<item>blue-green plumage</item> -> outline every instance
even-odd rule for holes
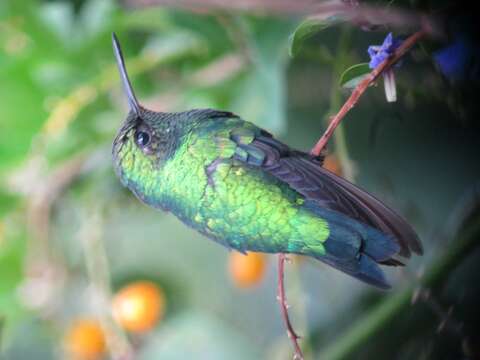
[[[322,168],[322,158],[292,149],[274,138],[267,132],[231,113],[208,109],[174,113],[159,113],[142,108],[137,102],[126,75],[118,44],[114,43],[131,110],[114,143],[113,152],[116,171],[124,185],[131,189],[140,200],[153,207],[170,211],[185,223],[210,238],[230,248],[240,251],[257,251],[273,253],[295,253],[313,257],[370,284],[383,288],[389,287],[378,264],[402,265],[396,256],[409,257],[411,252],[421,253],[421,246],[415,233],[405,221],[375,198],[352,184]]]

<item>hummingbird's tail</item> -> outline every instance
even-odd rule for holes
[[[383,289],[388,289],[390,286],[382,270],[379,265],[402,266],[403,264],[394,257],[400,250],[400,246],[393,236],[385,234],[370,226],[354,220],[340,213],[324,209],[313,203],[306,204],[309,209],[314,211],[328,222],[329,231],[329,235],[323,244],[325,250],[324,254],[319,255],[314,245],[309,249],[307,248],[308,255],[312,256],[323,262],[364,282]]]

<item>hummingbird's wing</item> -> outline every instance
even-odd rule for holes
[[[306,198],[322,207],[344,214],[358,221],[371,226],[386,234],[392,235],[401,247],[399,255],[406,257],[410,257],[411,252],[422,254],[423,250],[417,235],[408,223],[392,210],[368,193],[344,179],[330,172],[322,167],[323,158],[294,150],[274,138],[267,132],[255,127],[243,127],[231,130],[230,138],[238,145],[234,158],[247,164],[261,168],[287,184]],[[384,263],[390,265],[397,265],[400,263],[393,258]]]

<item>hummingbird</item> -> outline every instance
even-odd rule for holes
[[[172,213],[184,223],[209,238],[226,247],[243,253],[254,252],[298,254],[314,258],[364,282],[382,289],[391,287],[379,265],[404,266],[403,258],[407,259],[414,253],[421,255],[423,251],[418,236],[405,220],[372,195],[322,167],[323,157],[296,150],[276,139],[267,131],[230,112],[211,109],[199,109],[172,113],[151,111],[142,106],[137,99],[128,76],[119,42],[116,36],[112,34],[113,48],[129,107],[129,112],[114,141],[112,152],[115,171],[123,185],[132,191],[140,201],[154,208]]]

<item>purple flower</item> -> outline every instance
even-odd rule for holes
[[[394,51],[401,45],[402,41],[401,39],[395,38],[393,37],[392,33],[389,33],[384,40],[383,45],[373,45],[368,47],[368,53],[371,59],[369,63],[369,68],[374,69],[380,65],[384,61],[393,55]],[[395,78],[392,68],[383,73],[385,93],[388,102],[395,102],[397,98],[396,93],[396,85]],[[397,66],[399,65],[397,62]]]
[[[402,40],[397,38],[393,38],[392,33],[389,33],[384,40],[383,45],[372,45],[368,47],[368,53],[371,59],[369,63],[369,68],[374,69],[381,63],[386,59],[390,57],[393,53],[401,44]]]

